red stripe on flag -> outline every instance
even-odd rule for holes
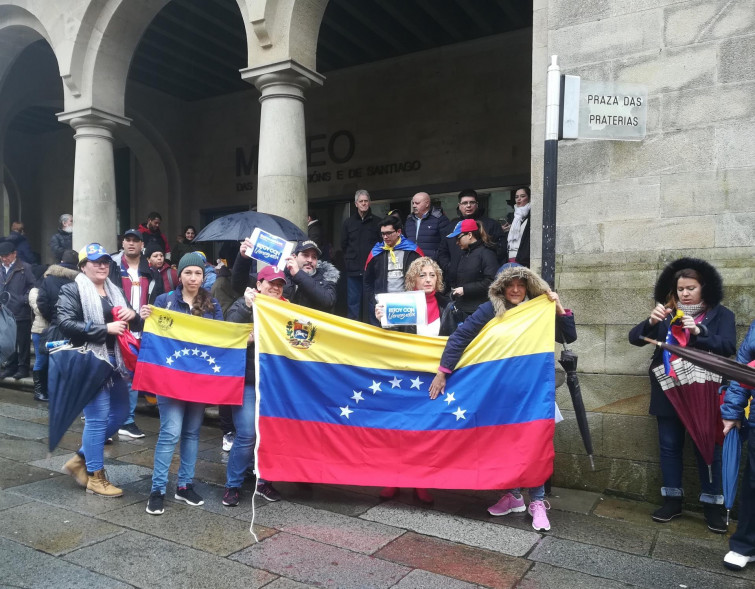
[[[381,430],[259,416],[260,445],[258,451],[258,466],[262,477],[268,480],[375,486],[464,489],[505,489],[517,487],[534,487],[542,484],[552,475],[554,454],[553,444],[554,420],[539,420],[526,423],[457,430],[423,431]]]
[[[132,389],[181,400],[209,404],[241,405],[243,398],[244,376],[200,375],[144,362],[138,362],[132,385]]]

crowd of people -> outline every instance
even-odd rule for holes
[[[502,222],[485,217],[474,190],[462,190],[458,196],[458,217],[451,221],[424,191],[414,194],[406,220],[394,211],[381,219],[372,214],[369,192],[360,189],[355,195],[355,212],[343,222],[340,268],[330,261],[318,218],[309,213],[309,239],[297,243],[282,272],[270,266],[258,270],[249,253],[254,244],[244,239],[231,268],[211,264],[195,242],[196,228],[187,225],[172,251],[160,229],[161,215],[150,212],[145,223],[123,233],[120,252],[111,254],[95,242],[76,252],[71,249],[72,215],[63,215],[49,246],[57,261],[36,278],[20,224],[14,224],[12,236],[0,242],[1,291],[10,294],[7,304],[19,327],[15,354],[3,366],[0,376],[18,378],[28,376],[31,341],[35,351],[34,375],[35,399],[47,401],[45,341],[66,338],[77,344],[85,343],[115,367],[114,375],[84,410],[85,422],[81,448],[63,467],[88,492],[111,498],[123,493],[108,481],[104,468],[103,447],[114,434],[136,438],[144,436],[133,416],[140,391],[133,390],[115,339],[128,328],[138,335],[153,306],[220,321],[253,323],[255,298],[259,293],[321,311],[335,312],[340,282],[345,284],[346,316],[379,326],[385,310],[377,295],[422,290],[427,308],[427,323],[402,329],[423,335],[449,337],[429,393],[432,400],[441,394],[463,351],[487,323],[527,300],[544,294],[555,303],[557,342],[571,343],[577,339],[574,316],[540,277],[529,268],[530,189],[522,186],[512,192],[513,213]],[[660,274],[654,289],[655,308],[629,334],[630,344],[645,345],[647,337],[663,342],[669,333],[684,337],[686,345],[728,358],[736,351],[735,315],[723,305],[723,282],[717,270],[705,261],[684,257],[669,264]],[[204,404],[157,397],[161,429],[155,451],[152,487],[146,511],[154,516],[164,512],[168,470],[176,445],[180,440],[180,465],[174,498],[194,507],[204,503],[192,486]],[[650,414],[657,418],[663,505],[652,514],[652,520],[663,524],[683,514],[682,453],[687,429],[661,383],[667,359],[657,347],[650,362]],[[243,397],[241,406],[220,407],[223,448],[229,455],[223,504],[232,507],[240,504],[242,483],[253,471],[255,436],[254,337],[249,335]],[[724,562],[736,570],[755,560],[755,459],[751,452],[745,473],[738,527]],[[707,527],[718,534],[728,531],[722,508],[721,446],[717,443],[712,464],[707,464],[696,447],[701,501]],[[488,511],[493,517],[528,511],[535,530],[550,530],[544,482],[530,489],[527,508],[520,489],[507,489]],[[753,392],[736,382],[729,384],[721,410],[721,433],[727,436],[747,423],[744,411]],[[739,362],[750,363],[755,355],[755,322],[738,352]],[[257,479],[255,492],[271,502],[282,498],[271,481]],[[434,499],[429,489],[414,489],[417,499],[430,505]],[[396,496],[399,490],[388,486],[379,493],[386,500]]]

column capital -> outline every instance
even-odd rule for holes
[[[300,64],[292,59],[240,70],[242,79],[256,86],[263,94],[262,99],[266,98],[271,86],[292,86],[291,91],[285,93],[303,99],[303,91],[314,85],[321,86],[325,80],[325,76]],[[279,94],[280,90],[274,93]]]
[[[112,131],[118,125],[130,126],[131,119],[103,111],[92,107],[72,111],[57,113],[57,117],[60,122],[66,122],[76,129],[80,127],[98,127]]]

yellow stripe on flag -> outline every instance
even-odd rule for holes
[[[252,329],[252,324],[243,324],[213,320],[151,306],[152,313],[145,321],[144,332],[171,339],[211,346],[226,348],[246,348],[248,337]]]

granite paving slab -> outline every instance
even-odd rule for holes
[[[38,424],[23,420],[0,416],[0,433],[19,438],[31,440],[40,440],[48,437],[48,429],[47,425]]]
[[[206,445],[210,445],[210,447],[199,451],[198,454],[198,458],[202,459],[209,462],[213,462],[227,465],[229,454],[229,452],[224,452],[220,445],[211,444],[210,442],[205,442]]]
[[[10,460],[0,457],[0,489],[6,489],[57,476],[59,476],[59,473],[50,472],[50,470]]]
[[[142,501],[101,515],[101,519],[123,527],[129,528],[194,548],[201,551],[222,556],[226,556],[252,545],[255,541],[249,529],[249,523],[203,510],[203,506],[193,507],[178,503],[166,503],[165,512],[158,516],[146,514],[146,501]],[[272,536],[277,530],[255,524],[255,532],[260,540]]]
[[[146,501],[146,497],[132,493],[124,489],[123,496],[115,498],[107,498],[88,493],[71,476],[64,475],[8,489],[8,493],[28,498],[64,509],[74,511],[83,515],[95,516],[110,511],[138,502]]]
[[[0,570],[2,574],[1,587],[22,587],[32,589],[49,589],[53,587],[84,589],[126,589],[132,586],[90,571],[83,567],[72,564],[34,549],[0,537]]]
[[[0,416],[27,421],[44,420],[46,424],[49,414],[46,405],[42,406],[31,406],[19,405],[15,403],[4,402],[0,402]],[[36,423],[43,423],[40,421],[36,421]]]
[[[40,403],[33,398],[33,393],[29,391],[12,388],[6,388],[4,385],[4,380],[0,378],[0,394],[2,397],[2,401],[19,405],[24,405],[32,407],[38,407]]]
[[[396,589],[436,589],[440,588],[447,589],[474,589],[479,587],[479,586],[433,573],[421,570],[413,570],[393,587]]]
[[[493,551],[421,535],[412,532],[408,532],[376,553],[374,556],[411,567],[454,578],[470,583],[499,588],[514,587],[532,564],[525,559],[506,556]]]
[[[462,541],[467,545],[481,547],[513,556],[524,556],[542,536],[532,531],[525,531],[481,521],[471,521],[462,517],[445,514],[430,510],[417,508],[394,502],[388,502],[371,509],[359,517],[366,519],[414,531],[418,533],[454,541]]]
[[[81,446],[82,436],[80,432],[75,432],[68,430],[63,436],[59,442],[57,448],[58,449],[70,451],[77,451]],[[47,444],[48,440],[46,438],[43,443]]]
[[[571,541],[548,537],[543,540],[528,557],[532,560],[584,573],[590,575],[643,587],[655,589],[662,587],[677,588],[683,585],[688,589],[737,589],[752,588],[752,582],[723,574],[717,574],[653,559]]]
[[[117,486],[124,485],[139,480],[143,478],[152,476],[152,469],[119,461],[111,461],[109,460],[105,462],[105,468],[108,480],[113,484]],[[73,455],[73,453],[66,453],[41,460],[33,461],[31,465],[57,472],[62,472],[62,467]]]
[[[0,511],[6,509],[29,502],[32,500],[22,496],[15,495],[8,491],[0,491]]]
[[[317,587],[314,585],[310,585],[302,583],[283,577],[279,577],[271,583],[265,586],[265,589],[311,589]]]
[[[259,588],[276,578],[270,573],[247,565],[193,549],[183,545],[133,531],[127,531],[119,536],[73,552],[64,557],[66,561],[84,566],[93,571],[112,576],[139,587],[158,587],[162,589],[206,589],[212,587],[232,587]]]
[[[195,479],[197,480],[214,483],[220,485],[225,484],[226,478],[226,465],[214,462],[210,462],[202,459],[197,459],[195,466]]]
[[[722,562],[724,556],[729,550],[728,535],[710,533],[708,539],[700,539],[680,537],[672,532],[661,531],[658,535],[652,554],[653,558],[696,568],[706,569],[716,573],[723,573],[750,580],[755,588],[755,569],[751,566],[740,572],[736,572],[723,567]]]
[[[288,483],[274,483],[285,500],[310,506],[314,508],[350,516],[360,515],[381,502],[377,494],[371,495],[353,491],[340,486],[332,485]]]
[[[572,588],[585,589],[630,589],[637,586],[592,576],[582,573],[537,562],[528,572],[518,585],[516,589],[568,589]]]
[[[405,532],[402,529],[330,512],[318,510],[308,506],[281,501],[273,504],[257,513],[255,523],[335,546],[370,555]]]
[[[10,439],[4,438],[0,440],[0,456],[16,461],[25,463],[46,458],[49,453],[47,443],[35,440],[19,439]],[[65,450],[55,448],[51,455],[60,455],[65,453]]]
[[[32,502],[2,511],[3,524],[0,529],[1,536],[53,555],[61,555],[90,544],[121,534],[122,530],[114,525],[71,511],[49,505]]]
[[[233,555],[229,558],[307,583],[311,583],[317,586],[344,589],[357,588],[362,589],[391,587],[410,572],[409,568],[354,552],[320,543],[283,532],[266,539],[262,542]]]
[[[581,490],[569,489],[557,487],[552,487],[551,493],[547,498],[553,510],[568,511],[586,515],[591,513],[592,510],[600,500],[602,494]]]

